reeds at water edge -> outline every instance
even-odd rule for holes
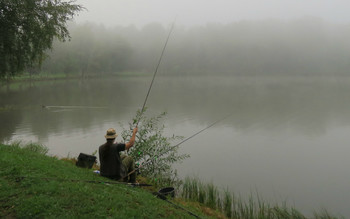
[[[271,204],[262,199],[256,191],[256,194],[251,193],[247,199],[242,198],[229,190],[228,188],[221,190],[212,183],[204,183],[197,178],[186,177],[180,189],[179,195],[184,199],[200,203],[206,206],[221,212],[228,218],[237,219],[257,219],[255,218],[264,219],[305,219],[309,218],[320,219],[329,219],[344,218],[342,217],[336,217],[330,214],[327,210],[323,209],[319,212],[314,212],[313,216],[307,217],[293,207],[288,206],[285,202],[281,204]]]

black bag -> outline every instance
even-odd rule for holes
[[[78,157],[78,161],[76,162],[76,166],[80,167],[85,168],[91,169],[93,165],[96,161],[96,156],[88,155],[89,154],[80,153]]]

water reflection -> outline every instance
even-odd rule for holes
[[[225,78],[221,77],[201,78],[176,78],[159,77],[155,83],[147,105],[151,114],[168,111],[168,118],[167,122],[170,127],[180,125],[190,121],[195,127],[202,128],[210,124],[214,121],[228,114],[233,113],[230,118],[221,122],[222,125],[233,128],[247,134],[258,132],[268,132],[278,134],[288,131],[290,135],[295,134],[299,135],[318,136],[323,135],[331,128],[350,125],[350,112],[349,81],[343,80],[315,79],[303,80],[296,78],[283,79],[269,78]],[[12,135],[16,136],[16,129],[26,126],[29,135],[35,135],[37,139],[46,143],[50,135],[67,134],[78,131],[87,132],[94,127],[101,127],[108,123],[118,125],[118,122],[127,123],[141,106],[145,94],[148,88],[148,78],[119,78],[114,79],[79,81],[65,81],[39,82],[26,87],[22,84],[11,88],[2,89],[0,93],[1,106],[15,106],[16,111],[7,111],[0,113],[0,119],[5,126],[1,126],[0,141],[10,140]],[[86,108],[80,107],[63,107],[66,106],[91,106]],[[198,130],[192,132],[180,134],[187,136]],[[43,108],[42,105],[59,107]]]
[[[350,104],[348,93],[350,88],[346,83],[335,82],[331,83],[293,80],[261,80],[254,78],[247,79],[239,78],[193,78],[187,79],[159,78],[153,89],[147,105],[150,111],[160,112],[165,110],[169,112],[169,118],[175,123],[182,120],[186,121],[190,119],[199,126],[204,126],[229,113],[233,112],[232,118],[223,122],[227,125],[249,132],[261,129],[265,131],[277,131],[291,128],[295,131],[311,135],[322,135],[330,125],[348,125],[350,121],[348,108]],[[13,105],[23,108],[16,113],[1,113],[2,121],[6,118],[6,126],[17,126],[23,120],[32,126],[32,132],[43,136],[48,135],[50,130],[55,132],[59,129],[87,129],[97,123],[102,123],[106,121],[122,121],[132,114],[141,106],[147,87],[147,80],[128,78],[130,79],[100,80],[86,81],[82,83],[77,81],[38,83],[26,88],[21,87],[12,89],[2,90],[0,94],[2,106]],[[92,106],[92,108],[41,108],[42,105],[61,106]],[[9,136],[5,135],[1,140]],[[13,119],[8,119],[12,115]]]

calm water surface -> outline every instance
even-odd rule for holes
[[[350,79],[328,77],[316,78],[208,77],[179,78],[171,77],[158,77],[153,87],[147,103],[149,115],[167,111],[168,115],[165,121],[166,133],[180,135],[187,137],[216,121],[229,113],[233,113],[229,118],[181,145],[181,152],[190,154],[191,158],[176,166],[180,176],[195,175],[207,182],[212,181],[221,188],[227,188],[246,197],[257,191],[262,198],[272,203],[285,201],[308,215],[324,207],[332,213],[350,217],[350,161],[349,157],[350,127]],[[16,105],[16,110],[0,112],[0,141],[5,142],[20,140],[39,142],[45,144],[50,150],[50,154],[61,156],[77,156],[81,152],[91,154],[104,142],[104,133],[110,126],[120,130],[122,125],[127,126],[137,109],[141,108],[151,79],[150,77],[124,77],[83,81],[56,81],[6,86],[0,87],[0,105]],[[51,106],[90,106],[90,108],[42,108],[42,105]]]

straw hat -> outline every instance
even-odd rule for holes
[[[115,139],[118,135],[116,133],[115,129],[111,128],[109,128],[106,133],[105,138],[108,139]]]

